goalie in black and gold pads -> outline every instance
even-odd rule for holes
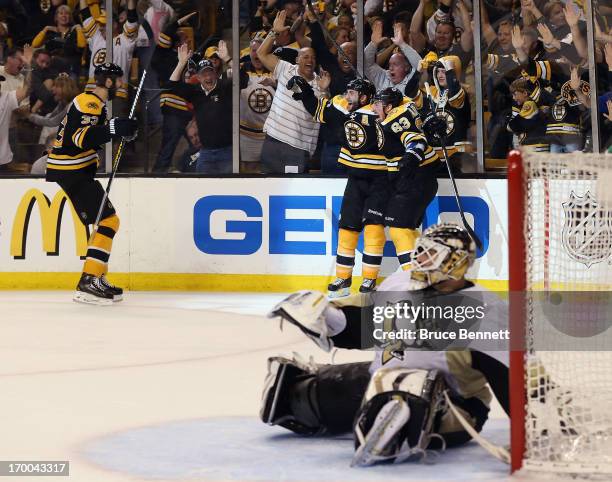
[[[383,214],[388,198],[388,185],[386,159],[380,152],[383,143],[382,132],[375,113],[369,104],[375,92],[374,85],[366,79],[354,79],[348,83],[345,94],[336,96],[331,99],[323,98],[317,99],[310,85],[302,77],[296,76],[289,80],[288,88],[301,91],[293,94],[294,98],[301,100],[307,111],[313,115],[315,121],[327,124],[341,132],[342,146],[337,161],[347,167],[348,178],[341,206],[336,263],[336,279],[328,287],[330,297],[340,297],[349,295],[354,265],[355,253],[360,233],[364,231],[364,248],[362,260],[363,281],[359,292],[369,292],[374,290],[383,255],[385,239]]]
[[[104,196],[104,190],[100,182],[94,179],[99,161],[97,151],[114,137],[134,138],[136,133],[136,121],[124,118],[114,118],[107,122],[106,101],[112,99],[120,86],[123,70],[112,62],[96,66],[95,75],[96,88],[91,92],[82,93],[75,98],[66,115],[60,124],[57,136],[47,162],[47,181],[57,182],[67,195],[83,223],[87,225],[94,223]],[[109,284],[105,277],[113,239],[119,227],[119,219],[111,202],[107,200],[104,207],[98,229],[90,241],[82,274],[74,299],[76,301],[95,304],[108,304],[121,299],[123,290]]]

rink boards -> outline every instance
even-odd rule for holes
[[[112,279],[132,289],[153,290],[171,289],[179,290],[280,291],[303,288],[322,288],[334,273],[334,258],[337,242],[338,216],[346,180],[310,177],[306,178],[121,178],[114,181],[111,196],[122,225],[114,243],[110,264]],[[73,287],[85,255],[88,233],[76,217],[71,206],[57,185],[38,179],[0,179],[0,289],[48,289]],[[469,275],[492,287],[504,288],[508,278],[507,251],[507,185],[504,179],[458,179],[458,185],[467,218],[485,245]],[[450,182],[441,178],[438,195],[428,208],[424,221],[424,227],[440,220],[458,222],[460,218]],[[387,275],[398,268],[392,243],[387,242],[381,275]],[[360,240],[355,275],[360,275],[362,240]]]

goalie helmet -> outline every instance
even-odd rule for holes
[[[451,223],[440,223],[427,228],[417,240],[412,255],[412,277],[424,281],[431,285],[450,279],[459,280],[463,278],[468,268],[474,263],[476,252],[476,245],[466,230],[461,226]]]

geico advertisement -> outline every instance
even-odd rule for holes
[[[111,269],[116,272],[283,274],[327,275],[333,273],[341,202],[345,183],[343,179],[293,178],[289,179],[229,178],[225,179],[117,179],[110,196],[121,220],[121,228],[116,238],[111,257]],[[3,202],[0,208],[0,258],[4,271],[79,271],[89,232],[80,222],[69,201],[56,185],[36,180],[4,180]],[[473,275],[485,279],[507,279],[506,252],[506,189],[504,180],[458,180],[461,199],[467,217],[483,243]],[[424,227],[439,221],[460,221],[457,204],[448,180],[441,180],[438,195],[427,209],[423,223]],[[382,273],[393,272],[397,267],[393,245],[387,241]],[[356,274],[359,274],[360,257],[358,252]],[[357,251],[362,251],[362,238]]]

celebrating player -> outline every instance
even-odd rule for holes
[[[310,85],[302,77],[296,76],[289,80],[288,88],[301,91],[293,94],[294,98],[301,99],[304,106],[317,122],[329,124],[332,128],[342,130],[343,144],[337,161],[348,167],[348,178],[341,206],[336,264],[336,280],[329,284],[328,288],[330,297],[339,297],[348,295],[352,281],[355,253],[360,232],[364,231],[365,245],[362,258],[364,279],[359,292],[369,292],[375,289],[376,281],[382,260],[385,240],[383,212],[387,203],[389,187],[386,172],[387,168],[385,157],[379,152],[382,145],[382,134],[376,115],[369,104],[375,91],[373,84],[366,79],[357,78],[349,82],[344,96],[338,95],[331,99],[323,98],[317,99]],[[329,82],[329,74],[321,77]]]
[[[488,354],[479,350],[428,351],[393,345],[377,349],[373,363],[353,363],[338,365],[317,365],[279,357],[271,357],[262,400],[261,419],[268,424],[279,425],[300,434],[344,433],[353,429],[355,441],[354,465],[369,465],[381,461],[400,462],[430,449],[460,445],[471,439],[466,425],[479,432],[487,419],[491,398],[490,385],[504,409],[508,412],[508,383],[507,352],[495,351]],[[507,311],[502,300],[483,302],[481,290],[464,276],[475,257],[475,245],[467,232],[455,224],[438,224],[427,229],[417,241],[412,263],[413,270],[397,272],[382,283],[378,292],[402,296],[415,293],[439,305],[450,295],[484,305],[489,317],[502,322],[507,319]],[[294,324],[326,352],[333,348],[367,348],[373,346],[371,336],[374,326],[372,305],[365,305],[361,296],[328,301],[323,294],[310,291],[294,293],[276,306],[268,316],[278,316]],[[444,390],[448,395],[443,404]]]
[[[373,104],[374,111],[378,114],[384,137],[384,145],[382,151],[387,160],[387,166],[392,184],[392,193],[385,211],[385,225],[390,227],[389,234],[395,246],[400,265],[403,270],[410,269],[409,258],[418,234],[417,229],[421,224],[426,208],[435,196],[438,187],[436,174],[439,168],[439,157],[430,145],[421,128],[427,128],[420,119],[416,106],[410,99],[404,97],[396,88],[387,88],[376,93]]]
[[[97,66],[94,75],[96,86],[93,92],[85,92],[76,97],[59,127],[58,133],[51,152],[48,156],[46,180],[58,183],[65,192],[84,225],[94,224],[104,196],[104,190],[100,182],[94,179],[99,160],[97,152],[102,146],[113,138],[133,139],[136,134],[137,125],[135,120],[124,118],[112,118],[107,123],[106,100],[112,100],[122,84],[123,70],[115,64],[105,63]],[[108,304],[122,299],[123,289],[110,285],[106,277],[113,238],[119,227],[119,219],[111,202],[107,200],[104,205],[98,228],[90,240],[82,275],[78,284],[74,300],[80,302],[94,304]]]

